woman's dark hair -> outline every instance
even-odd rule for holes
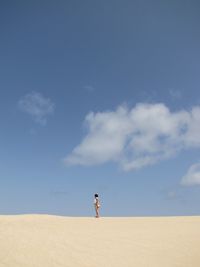
[[[98,197],[98,194],[93,195],[96,197],[94,198]]]

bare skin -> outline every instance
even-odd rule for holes
[[[99,214],[99,207],[100,209],[99,201],[100,200],[96,199],[96,203],[94,204],[95,208],[96,216],[94,217],[99,218],[100,217]]]

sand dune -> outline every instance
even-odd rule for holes
[[[135,267],[196,267],[200,267],[200,217],[148,217],[114,218],[103,218],[97,219],[93,218],[67,217],[44,215],[16,215],[14,216],[0,216],[0,267],[54,267],[58,266],[69,267]]]

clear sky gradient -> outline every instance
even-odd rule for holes
[[[93,193],[99,193],[102,204],[101,215],[106,216],[200,215],[200,30],[200,1],[146,1],[91,0],[41,1],[0,1],[0,150],[0,214],[45,213],[72,216],[90,216],[94,214],[93,205]]]

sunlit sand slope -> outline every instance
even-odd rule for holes
[[[116,218],[84,218],[64,217],[45,215],[16,215],[14,216],[0,216],[0,267],[96,267],[178,267],[200,267],[200,217],[160,217]]]

